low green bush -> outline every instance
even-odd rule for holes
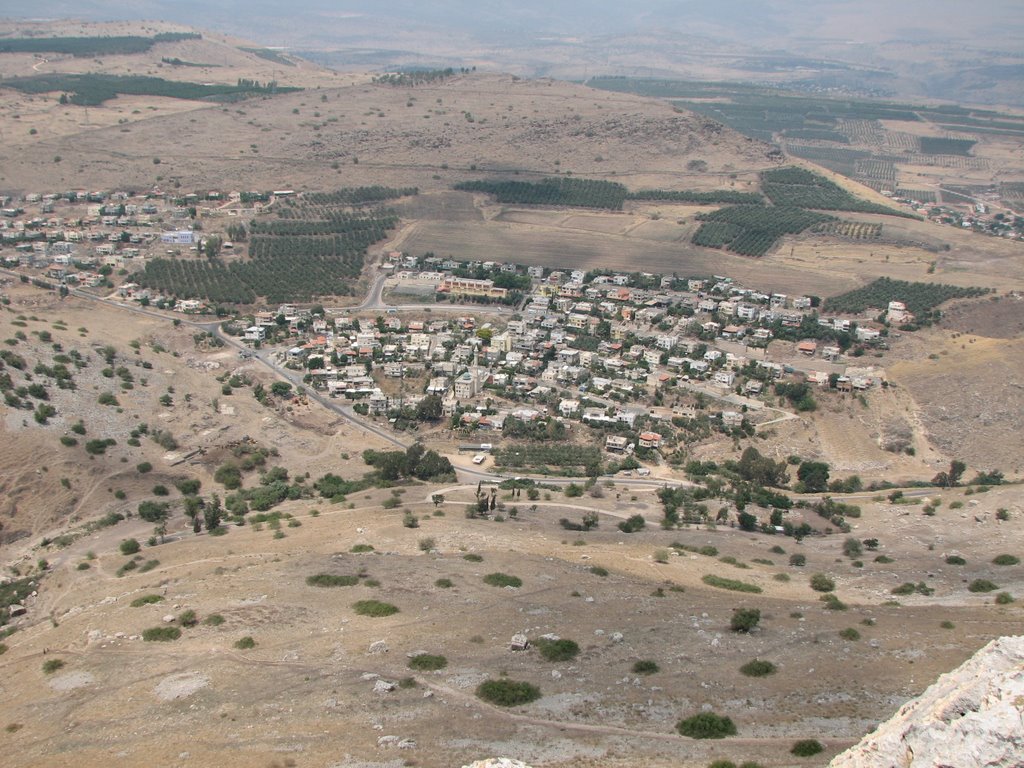
[[[359,615],[374,617],[386,617],[399,612],[398,607],[392,604],[376,600],[361,600],[353,604],[353,610]]]
[[[571,660],[577,656],[580,650],[578,644],[572,640],[564,639],[553,640],[540,638],[533,643],[545,660],[552,662],[559,662]]]
[[[142,636],[143,640],[149,642],[166,642],[176,640],[181,637],[181,631],[178,627],[170,626],[161,626],[149,628],[143,631]]]
[[[53,658],[43,662],[42,669],[45,674],[51,674],[61,669],[65,666],[65,662],[61,659]]]
[[[712,712],[702,712],[682,720],[676,726],[677,730],[681,735],[695,739],[719,739],[735,735],[737,730],[732,720],[728,717],[720,716]]]
[[[645,675],[654,674],[660,671],[659,665],[655,662],[651,660],[639,660],[633,664],[632,668],[633,674],[643,674]]]
[[[419,671],[434,671],[442,669],[447,666],[447,660],[445,656],[441,655],[424,654],[418,654],[410,658],[408,664],[409,668]]]
[[[765,677],[775,673],[777,669],[773,663],[763,660],[755,659],[740,667],[740,672],[744,675],[750,677]]]
[[[133,607],[140,607],[144,605],[158,603],[164,599],[161,595],[155,594],[147,594],[131,601],[130,606]]]
[[[521,587],[523,582],[519,577],[513,576],[499,572],[484,575],[483,580],[488,585],[499,587],[512,587],[517,588]]]
[[[968,585],[968,591],[975,593],[985,593],[993,591],[999,588],[996,584],[989,580],[983,579],[975,579]]]
[[[738,608],[733,610],[732,616],[730,620],[730,629],[735,632],[748,633],[755,628],[759,624],[761,617],[761,613],[759,609],[751,608]]]
[[[812,575],[809,582],[812,589],[821,592],[832,592],[835,588],[835,583],[832,579],[821,573],[817,573]]]
[[[722,577],[712,574],[707,574],[701,578],[705,584],[727,590],[749,593],[761,593],[762,589],[758,586],[737,580]]]
[[[539,699],[541,695],[540,689],[536,686],[526,682],[504,679],[488,680],[480,684],[476,690],[476,696],[488,702],[499,706],[510,707],[523,705]]]
[[[135,539],[125,539],[120,542],[119,547],[120,553],[127,556],[138,553],[140,551],[141,547],[140,543]]]
[[[1020,559],[1016,556],[1009,554],[999,554],[992,560],[993,564],[1001,566],[1010,566],[1020,564]]]
[[[810,739],[796,741],[790,751],[794,755],[800,757],[807,757],[816,755],[822,752],[824,748],[818,740]]]
[[[245,636],[234,642],[234,648],[242,650],[251,649],[255,647],[256,643],[254,639],[250,636]]]
[[[354,575],[339,575],[322,573],[306,577],[306,585],[325,588],[332,587],[344,587],[353,586],[359,583],[359,577]]]

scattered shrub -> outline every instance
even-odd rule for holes
[[[999,588],[997,585],[989,580],[983,579],[976,579],[968,585],[968,591],[975,593],[985,593],[993,591]]]
[[[599,566],[592,566],[589,570],[589,572],[595,575],[602,577],[606,577],[609,575],[609,571],[603,567]]]
[[[495,705],[509,707],[522,705],[536,700],[541,697],[540,689],[532,684],[508,679],[501,679],[497,680],[488,680],[480,684],[476,690],[476,695],[480,698]]]
[[[463,555],[463,559],[470,562],[482,562],[483,558],[481,555],[473,553],[470,553]]]
[[[178,616],[178,621],[181,626],[188,627],[193,627],[198,624],[198,620],[195,611],[191,609],[185,611]]]
[[[618,526],[619,530],[625,533],[633,533],[642,530],[646,524],[645,520],[642,515],[636,514],[623,521],[618,522]]]
[[[681,735],[695,739],[718,739],[736,735],[737,730],[733,722],[730,718],[717,715],[712,712],[702,712],[682,720],[677,725],[677,730]]]
[[[799,554],[792,554],[789,559],[789,565],[797,567],[803,567],[806,563],[806,556]]]
[[[761,617],[760,609],[748,608],[739,608],[734,610],[730,622],[730,629],[735,632],[748,633],[757,626]]]
[[[344,587],[357,585],[360,577],[352,575],[340,575],[320,573],[306,578],[306,585],[320,587]]]
[[[825,608],[828,610],[844,611],[848,609],[848,606],[844,603],[833,593],[829,593],[821,595],[820,600],[825,603]]]
[[[65,662],[61,659],[53,658],[54,659],[49,659],[42,664],[42,671],[46,674],[51,674],[61,669],[65,666]]]
[[[376,600],[361,600],[353,604],[353,610],[359,615],[374,617],[386,617],[399,612],[398,607],[392,604]]]
[[[176,640],[181,637],[181,631],[178,627],[170,626],[151,627],[143,631],[142,636],[144,641],[153,642],[166,642]]]
[[[447,666],[447,660],[445,656],[428,654],[418,654],[409,659],[408,666],[412,669],[419,671],[434,671],[442,669]]]
[[[553,640],[541,638],[534,642],[534,646],[538,649],[545,660],[552,662],[570,661],[578,655],[580,649],[577,643],[571,640],[565,639]]]
[[[844,639],[851,641],[855,641],[860,639],[860,635],[859,631],[852,627],[844,629],[839,632],[839,636]]]
[[[223,616],[215,613],[208,616],[204,619],[202,623],[207,626],[218,626],[222,625],[225,621]]]
[[[963,557],[955,555],[949,555],[945,560],[946,563],[950,565],[955,565],[962,566],[966,564],[966,561]]]
[[[632,669],[633,673],[647,675],[656,673],[660,671],[660,667],[656,662],[649,660],[639,660],[633,664]]]
[[[1014,602],[1013,596],[1009,593],[1004,591],[999,593],[995,598],[995,603],[1000,605],[1009,604]]]
[[[763,660],[755,659],[740,667],[740,671],[743,675],[751,677],[764,677],[775,673],[777,669],[773,663]]]
[[[794,755],[800,757],[807,757],[816,755],[823,751],[824,747],[817,740],[811,739],[796,741],[790,751]]]
[[[758,586],[736,580],[720,577],[712,574],[708,574],[702,577],[702,581],[707,585],[729,590],[734,591],[750,593],[761,593],[762,589]]]
[[[499,572],[494,572],[483,577],[483,581],[489,585],[499,587],[511,587],[518,588],[522,586],[522,581],[520,578]]]
[[[1001,566],[1010,566],[1020,564],[1020,559],[1016,556],[1009,554],[999,554],[992,560],[993,564]]]
[[[440,578],[435,581],[435,586],[439,588],[452,588],[454,585],[452,580],[448,578]]]
[[[134,607],[140,607],[144,605],[158,603],[164,600],[163,596],[156,594],[148,594],[132,600],[129,606]]]
[[[256,643],[254,639],[250,636],[245,636],[234,642],[234,648],[242,650],[251,649],[255,647]]]
[[[810,585],[813,590],[821,592],[832,592],[835,588],[835,582],[824,574],[816,573],[810,579]]]
[[[120,542],[119,547],[121,553],[126,556],[133,555],[139,552],[141,548],[140,543],[135,539],[125,539]]]
[[[351,553],[367,553],[375,551],[375,549],[372,545],[366,544],[356,544],[351,547],[350,550]]]

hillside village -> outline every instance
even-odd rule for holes
[[[485,262],[463,264],[432,256],[416,258],[394,253],[389,261],[396,289],[409,282],[432,282],[440,299],[499,299],[506,295],[490,278],[457,275],[527,274],[532,284],[517,313],[504,322],[481,322],[469,315],[452,319],[408,319],[393,313],[368,322],[349,315],[305,316],[289,306],[258,314],[244,336],[253,342],[266,343],[267,329],[285,325],[303,341],[284,352],[290,366],[305,368],[310,385],[352,400],[365,413],[401,422],[446,418],[461,435],[499,433],[516,438],[562,433],[562,424],[581,423],[603,434],[605,450],[653,458],[713,432],[750,434],[757,424],[780,417],[775,398],[784,400],[786,409],[812,410],[815,391],[860,392],[886,385],[884,371],[869,364],[857,364],[866,352],[885,344],[889,323],[906,323],[912,318],[900,302],[892,302],[883,318],[819,316],[817,297],[772,295],[737,285],[728,278],[677,278],[647,274],[589,273]],[[389,381],[411,382],[395,388]]]
[[[460,262],[430,254],[419,256],[390,251],[379,265],[392,296],[413,294],[425,299],[422,310],[369,317],[342,309],[286,305],[227,320],[221,328],[250,345],[275,350],[280,364],[303,372],[306,385],[347,400],[363,415],[388,421],[400,431],[447,422],[459,438],[485,444],[500,435],[515,438],[563,437],[577,424],[595,432],[585,442],[602,445],[615,467],[637,468],[638,461],[682,463],[686,445],[716,435],[752,435],[759,425],[816,408],[815,396],[851,395],[888,385],[884,371],[869,361],[887,346],[890,327],[905,327],[915,319],[902,301],[854,315],[825,312],[819,297],[763,292],[723,276],[686,277],[604,271],[561,270],[496,261]],[[204,239],[203,222],[214,232],[233,219],[242,221],[293,192],[171,196],[156,190],[141,197],[125,193],[29,196],[21,209],[4,204],[0,238],[14,247],[3,263],[66,285],[97,289],[116,298],[192,315],[229,313],[195,298],[165,297],[130,280],[148,257],[210,256],[234,247],[215,234]],[[428,312],[432,301],[466,305],[466,315],[444,320]],[[505,314],[483,323],[471,307],[505,306]]]

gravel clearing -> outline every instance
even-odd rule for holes
[[[210,681],[208,677],[197,673],[180,673],[163,679],[155,688],[155,693],[161,700],[170,701],[188,697],[209,685]]]

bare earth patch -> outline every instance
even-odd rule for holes
[[[188,697],[209,685],[210,681],[207,676],[196,673],[188,672],[164,678],[154,689],[157,696],[165,702]]]

